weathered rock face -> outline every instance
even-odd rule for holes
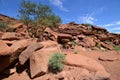
[[[32,56],[30,58],[30,68],[31,78],[37,77],[45,74],[48,72],[48,64],[50,57],[51,56],[56,52],[60,51],[58,50],[58,46],[55,45],[58,45],[54,42],[50,41],[46,41],[41,43],[44,47],[38,51],[34,52]],[[55,44],[52,44],[53,43]]]
[[[11,51],[10,47],[4,42],[5,41],[0,40],[0,55],[5,55],[10,53]]]
[[[34,51],[35,51],[42,48],[43,46],[41,44],[34,42],[36,43],[33,43],[26,48],[19,56],[19,61],[21,65],[22,63],[22,65],[27,61]]]
[[[92,26],[92,30],[98,33],[107,33],[107,30],[103,28],[96,26]]]
[[[84,47],[89,48],[95,46],[96,44],[93,39],[94,38],[86,37],[82,37],[80,38],[79,36],[79,40],[80,40],[78,44]]]
[[[105,71],[104,67],[99,63],[96,61],[90,58],[83,56],[79,54],[70,54],[72,55],[67,55],[66,58],[66,62],[64,63],[72,66],[75,66],[87,69],[93,71]],[[75,59],[75,60],[74,61],[74,59]]]
[[[87,51],[84,47],[80,46],[75,46],[74,51],[78,53],[83,51]]]
[[[55,39],[52,40],[66,39],[72,39],[72,36],[67,34],[59,33],[56,32],[51,30],[50,28],[46,28],[45,31],[46,32],[54,36]],[[51,36],[48,36],[49,39]]]
[[[25,72],[20,73],[22,74],[15,73],[8,78],[4,79],[5,80],[31,80],[27,73],[28,72],[23,71]]]
[[[101,44],[103,47],[108,49],[109,50],[113,50],[114,49],[112,45],[105,43],[101,43]]]
[[[105,40],[109,40],[107,35],[105,34],[99,34],[97,35],[99,40],[104,41]]]
[[[17,24],[13,26],[15,32],[0,32],[0,72],[4,71],[9,66],[15,61],[18,63],[13,66],[15,67],[20,66],[24,66],[24,63],[30,63],[29,68],[27,66],[27,70],[30,71],[31,78],[36,78],[34,77],[40,76],[39,78],[34,80],[80,80],[104,80],[108,78],[109,77],[109,73],[107,73],[103,66],[99,63],[93,59],[83,56],[76,53],[83,53],[81,52],[87,53],[89,54],[88,50],[93,50],[91,49],[96,48],[98,50],[113,50],[113,46],[120,46],[120,35],[111,33],[108,33],[106,29],[98,27],[93,25],[81,24],[77,24],[73,22],[70,23],[61,25],[54,29],[55,28],[46,28],[44,32],[40,33],[38,29],[38,32],[37,39],[31,39],[31,38],[28,33],[27,27],[24,26],[24,24]],[[48,65],[49,59],[54,53],[55,52],[61,52],[61,50],[65,51],[66,53],[66,57],[65,66],[69,66],[68,70],[63,69],[63,70],[60,74],[52,75],[51,77],[51,73],[48,72]],[[112,61],[119,60],[119,58],[108,57],[104,56],[100,56],[97,60],[101,60],[101,62],[106,61]],[[71,53],[67,55],[67,51],[71,51]],[[18,74],[16,74],[16,70],[14,75],[18,77]],[[14,79],[12,75],[9,79]],[[19,79],[26,79],[24,78],[16,78]],[[58,43],[60,45],[60,49],[58,45]],[[96,45],[99,44],[101,45]],[[75,54],[70,54],[73,53]]]
[[[104,79],[106,79],[110,77],[110,74],[107,72],[106,71],[104,67],[99,63],[98,62],[91,58],[89,58],[79,54],[71,54],[66,56],[65,64],[67,65],[74,66],[86,69],[92,72],[95,72],[95,78],[93,75],[92,79],[94,80],[95,79],[101,79],[99,80]]]
[[[27,31],[27,26],[26,26],[22,23],[18,23],[14,25],[13,26],[14,30],[15,28],[15,32],[20,33],[26,33]]]
[[[70,35],[65,34],[61,34],[60,36],[59,34],[57,39],[58,43],[64,43],[62,44],[69,42],[72,38],[72,36]]]
[[[1,38],[3,40],[11,40],[9,41],[15,40],[19,40],[20,39],[20,35],[16,33],[12,32],[14,33],[8,32],[6,33],[4,33]]]
[[[2,45],[3,45],[3,48],[7,48],[5,49],[3,49],[3,51],[1,50],[2,51],[1,54],[3,56],[0,56],[1,58],[0,57],[1,60],[0,61],[1,65],[0,63],[1,68],[0,66],[0,73],[2,71],[9,66],[12,62],[16,60],[21,52],[29,45],[35,41],[30,39],[26,39],[24,40],[20,40],[13,43],[14,44],[9,47],[5,44],[4,43],[3,41],[1,44]],[[1,48],[2,49],[2,47]]]

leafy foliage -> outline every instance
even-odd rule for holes
[[[60,72],[63,68],[63,61],[65,60],[65,56],[63,54],[59,53],[54,53],[56,54],[52,54],[54,55],[50,58],[49,63],[49,69],[50,71],[55,73]]]
[[[40,3],[38,5],[29,1],[30,0],[23,0],[20,7],[19,12],[20,13],[19,17],[28,27],[31,22],[35,22],[37,25],[41,25],[54,26],[53,23],[57,23],[55,22],[61,23],[61,21],[60,17],[59,17],[54,14],[53,13],[51,9],[48,5],[44,5]]]
[[[78,51],[76,50],[75,49],[74,54],[78,54]]]
[[[60,17],[55,15],[52,11],[50,7],[47,5],[45,5],[41,3],[37,4],[32,2],[29,0],[22,0],[20,7],[20,9],[18,10],[20,14],[19,15],[19,19],[25,24],[26,24],[27,27],[28,25],[28,33],[29,31],[31,35],[38,36],[38,34],[36,33],[38,29],[42,28],[40,29],[45,30],[46,27],[56,27],[59,23],[60,25],[61,21]],[[34,27],[36,28],[33,28]]]
[[[6,30],[8,26],[5,22],[1,22],[0,20],[0,31],[6,31]]]
[[[108,39],[106,40],[104,41],[106,42],[112,42]]]
[[[7,24],[4,22],[0,21],[0,31],[2,31],[13,32],[13,28],[9,27],[8,24]]]
[[[99,44],[96,44],[96,47],[100,49],[101,48],[101,44],[97,43]]]
[[[71,44],[74,46],[78,45],[77,44],[76,42],[72,41],[71,40]]]

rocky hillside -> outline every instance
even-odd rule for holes
[[[22,79],[29,80],[119,80],[120,72],[119,73],[120,61],[120,34],[110,33],[105,29],[100,27],[88,24],[79,24],[72,22],[71,22],[67,24],[62,24],[60,25],[56,28],[47,28],[35,37],[36,36],[31,36],[29,31],[28,30],[28,29],[24,24],[19,22],[19,21],[4,15],[0,15],[0,21],[6,22],[8,25],[7,21],[8,17],[13,23],[15,20],[15,24],[11,24],[13,29],[13,32],[8,32],[10,31],[4,32],[0,31],[0,64],[0,80],[24,80]],[[62,71],[57,73],[53,73],[49,71],[49,59],[50,61],[52,55],[57,52],[61,54],[65,55],[65,60],[63,63],[64,66]],[[38,32],[36,33],[39,33],[39,29]]]

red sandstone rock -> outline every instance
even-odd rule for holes
[[[34,51],[35,51],[42,48],[43,46],[41,44],[37,43],[33,43],[27,47],[28,48],[24,50],[19,56],[19,61],[21,65],[22,63],[22,65],[27,61]]]

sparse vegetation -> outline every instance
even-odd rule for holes
[[[8,26],[9,25],[4,22],[1,22],[0,20],[0,31],[9,32],[13,32],[14,29],[13,28]]]
[[[104,41],[106,42],[112,42],[108,39],[106,40]]]
[[[76,50],[75,49],[74,54],[78,54],[78,51]]]
[[[97,43],[99,44],[96,44],[96,47],[100,49],[101,48],[101,44]]]
[[[5,22],[0,22],[0,31],[4,31],[8,26]]]
[[[8,27],[6,31],[9,32],[13,32],[14,30],[14,28],[10,27]]]
[[[120,46],[116,46],[118,45],[114,46],[114,50],[119,51],[120,51]]]
[[[49,70],[54,73],[56,73],[62,71],[63,67],[63,61],[65,60],[65,56],[63,54],[59,53],[54,53],[52,57],[51,57],[49,61],[49,65],[47,66],[49,66]]]
[[[77,44],[76,42],[72,41],[71,40],[71,44],[74,46],[78,45]]]
[[[82,25],[84,25],[85,26],[90,28],[88,29],[92,29],[92,25],[93,27],[94,25],[87,23]]]

